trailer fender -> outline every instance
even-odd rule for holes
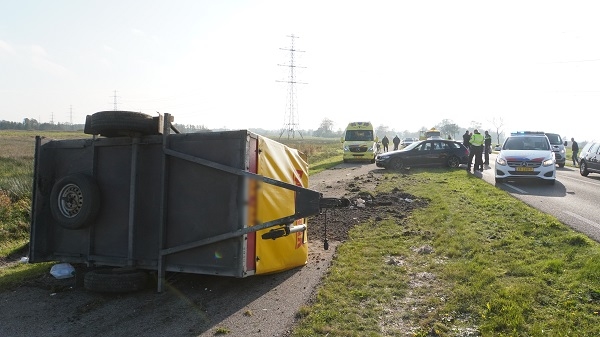
[[[148,283],[148,273],[142,270],[130,268],[111,268],[107,269],[98,269],[87,272],[84,277],[84,289],[95,292],[120,293],[132,292],[145,289]]]
[[[62,178],[55,183],[51,191],[50,200],[50,208],[52,215],[59,225],[67,229],[78,229],[87,226],[96,216],[100,207],[100,193],[97,184],[93,178],[87,175],[81,174],[73,174]]]

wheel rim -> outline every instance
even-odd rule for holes
[[[585,162],[581,162],[580,165],[580,171],[581,173],[585,173],[586,171],[586,166]]]
[[[459,162],[458,158],[454,157],[453,157],[451,158],[450,158],[448,163],[450,167],[455,168],[459,166]]]
[[[403,165],[402,160],[397,158],[393,160],[391,166],[392,169],[397,170],[402,169]]]
[[[77,216],[81,210],[83,206],[83,193],[81,189],[77,185],[73,184],[66,184],[60,191],[58,195],[58,209],[63,216],[67,218],[73,218]]]

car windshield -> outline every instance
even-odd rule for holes
[[[345,140],[348,141],[372,141],[373,139],[373,131],[369,130],[347,130],[346,133]]]
[[[512,137],[506,140],[503,149],[506,150],[550,150],[548,142],[545,138],[541,137],[524,137],[518,136],[520,137]]]
[[[407,150],[407,151],[412,149],[416,147],[424,141],[416,141],[418,142],[414,142],[404,148],[403,150]]]
[[[546,135],[552,145],[559,145],[563,143],[561,138],[560,135],[556,134],[549,134],[551,133],[547,134]]]

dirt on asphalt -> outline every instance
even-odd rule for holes
[[[323,214],[309,218],[309,262],[304,266],[276,274],[237,278],[177,273],[168,273],[165,291],[158,293],[155,285],[139,292],[115,295],[90,292],[82,287],[84,267],[76,266],[77,277],[59,280],[48,274],[13,289],[0,293],[0,336],[213,336],[217,335],[238,336],[287,336],[296,322],[296,314],[301,307],[310,303],[335,254],[336,248],[348,238],[348,231],[358,223],[393,216],[401,222],[411,210],[426,205],[425,201],[397,190],[387,194],[374,194],[375,187],[384,179],[383,171],[372,164],[343,164],[310,177],[310,188],[319,191],[326,197],[346,197],[352,202],[349,208],[324,210]],[[323,249],[326,240],[330,249]],[[4,266],[15,262],[3,261]]]

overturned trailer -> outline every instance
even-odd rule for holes
[[[308,255],[307,216],[319,214],[323,207],[347,207],[347,200],[323,197],[319,192],[308,189],[308,164],[303,154],[282,144],[246,130],[181,134],[172,125],[172,115],[153,117],[135,112],[106,111],[87,116],[85,133],[94,135],[88,139],[52,140],[36,137],[29,262],[57,261],[140,271],[156,271],[158,276],[158,291],[162,291],[166,271],[241,277],[278,272],[307,264]],[[106,275],[102,273],[90,278],[89,284],[94,285]],[[129,282],[119,282],[120,287]]]

